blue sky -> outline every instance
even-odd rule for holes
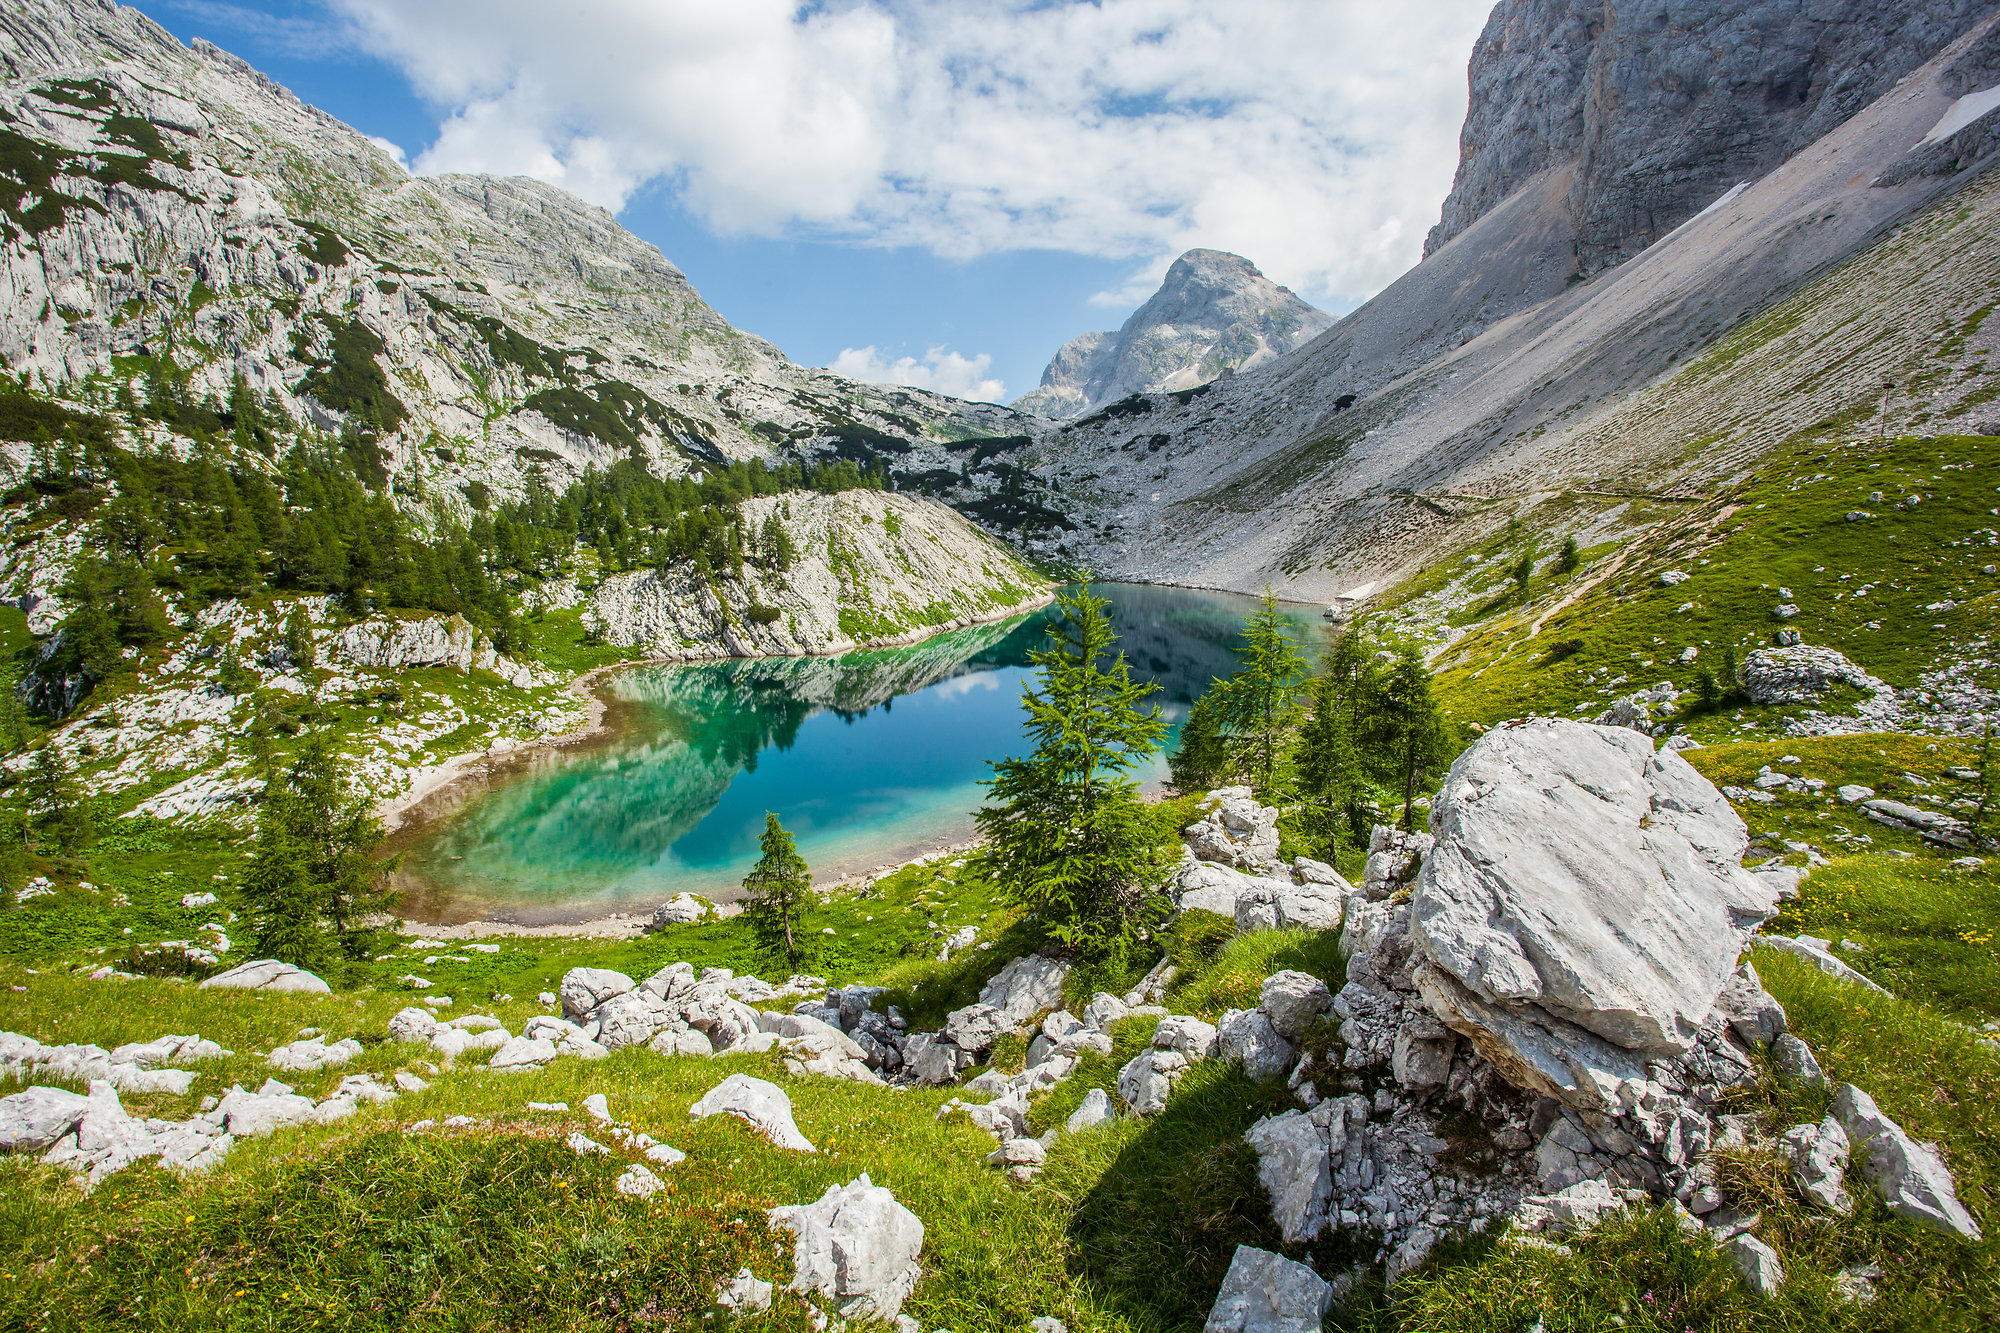
[[[1237,251],[1323,309],[1345,313],[1413,263],[1450,181],[1464,104],[1464,64],[1488,0],[1441,0],[1415,15],[1349,0],[835,0],[800,7],[789,0],[600,0],[560,7],[538,0],[139,0],[138,7],[184,41],[202,36],[242,56],[312,104],[401,148],[414,169],[533,174],[605,206],[680,267],[724,318],[779,345],[796,361],[977,397],[1013,398],[1033,388],[1054,348],[1081,331],[1117,328],[1181,251],[1197,244]]]

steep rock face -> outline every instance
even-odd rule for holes
[[[1003,618],[1047,600],[1045,584],[1003,547],[945,506],[912,497],[861,489],[833,495],[797,494],[746,501],[740,508],[747,528],[760,533],[775,520],[797,550],[789,569],[775,572],[746,563],[740,578],[701,579],[689,568],[614,575],[593,591],[588,610],[609,642],[640,647],[655,656],[689,658],[842,653],[859,645],[910,642],[935,631]]]
[[[1080,335],[1059,349],[1044,374],[1040,387],[1012,404],[1018,410],[1056,418],[1076,417],[1131,394],[1188,390],[1226,374],[1256,366],[1304,345],[1335,322],[1333,317],[1307,304],[1286,288],[1270,281],[1249,260],[1226,252],[1196,248],[1181,255],[1170,268],[1160,289],[1115,333],[1096,332]]]
[[[121,376],[154,360],[185,379],[190,402],[226,404],[238,376],[259,399],[331,432],[350,425],[374,439],[370,484],[469,515],[467,492],[514,497],[537,466],[558,490],[582,471],[633,454],[670,476],[753,456],[844,457],[895,467],[913,447],[1036,433],[1032,419],[915,390],[867,385],[791,364],[775,346],[730,327],[657,250],[623,230],[607,212],[529,178],[411,177],[365,138],[205,41],[187,49],[136,11],[93,0],[23,0],[0,11],[0,141],[0,363],[56,392],[108,405],[116,356]],[[968,473],[951,478],[962,504],[999,489],[999,478]]]
[[[1057,456],[1046,477],[1078,530],[1064,538],[1063,555],[1114,577],[1178,582],[1315,599],[1394,576],[1438,554],[1440,541],[1473,540],[1489,519],[1565,486],[1692,492],[1739,472],[1779,442],[1819,421],[1868,410],[1871,385],[1930,373],[1936,345],[1924,331],[1959,326],[2000,291],[2000,200],[1991,112],[1944,136],[1945,160],[1914,149],[1983,77],[1996,24],[1989,17],[1781,167],[1720,197],[1628,261],[1579,280],[1569,198],[1578,164],[1546,166],[1382,293],[1297,353],[1210,385],[1185,401],[1158,395],[1066,424],[1043,452]],[[2000,330],[1972,326],[1936,399],[1892,411],[1892,429],[1969,412]]]
[[[1585,273],[1622,261],[1676,227],[1733,185],[1767,173],[1875,100],[1990,11],[1982,0],[1940,0],[1914,5],[1888,0],[1713,0],[1688,6],[1656,0],[1616,6],[1590,0],[1502,0],[1475,46],[1469,66],[1470,98],[1455,186],[1426,242],[1427,257],[1546,169],[1569,168],[1565,205],[1574,233],[1576,262]]]

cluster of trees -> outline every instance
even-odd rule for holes
[[[739,504],[749,498],[804,491],[830,494],[852,489],[879,488],[885,483],[880,472],[863,472],[846,459],[806,466],[792,463],[770,468],[757,459],[707,471],[696,478],[656,478],[637,460],[624,459],[602,472],[592,469],[557,497],[536,470],[522,499],[474,516],[468,535],[499,566],[536,579],[567,571],[578,543],[593,548],[604,569],[661,568],[689,561],[702,578],[723,574],[740,578],[746,562],[775,573],[789,569],[796,547],[776,514],[759,526],[743,517]]]
[[[1351,628],[1323,656],[1316,676],[1290,637],[1274,598],[1267,593],[1259,610],[1246,619],[1240,668],[1229,680],[1218,680],[1193,704],[1170,762],[1173,785],[1186,792],[1239,783],[1251,786],[1265,803],[1285,806],[1292,829],[1331,860],[1341,842],[1361,843],[1382,803],[1400,805],[1404,827],[1413,825],[1416,799],[1457,752],[1459,739],[1435,703],[1429,671],[1414,648],[1381,656]]]
[[[0,379],[0,430],[32,440],[30,477],[5,497],[10,504],[39,504],[64,519],[91,522],[90,537],[64,594],[76,609],[64,622],[58,648],[38,669],[44,680],[80,680],[88,687],[121,669],[126,649],[155,647],[171,633],[165,593],[194,610],[210,601],[270,590],[341,594],[358,613],[384,606],[465,615],[507,653],[527,646],[508,589],[571,570],[581,543],[610,571],[691,562],[701,577],[742,574],[746,562],[780,573],[795,559],[795,545],[777,514],[760,525],[745,520],[739,505],[750,497],[810,490],[828,493],[883,484],[845,460],[809,467],[751,462],[710,469],[698,479],[659,479],[633,458],[587,473],[557,496],[537,469],[522,500],[492,506],[484,487],[468,487],[477,510],[465,525],[440,506],[416,518],[393,498],[373,437],[351,431],[334,439],[299,432],[279,408],[238,384],[228,404],[187,402],[181,380],[156,361],[143,409],[125,380],[119,394],[126,411],[168,421],[197,442],[185,459],[167,450],[127,450],[114,442],[108,421],[39,399],[8,379]],[[273,459],[269,469],[224,446],[231,442]]]

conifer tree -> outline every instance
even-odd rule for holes
[[[796,850],[793,835],[783,828],[776,813],[768,812],[766,829],[760,840],[761,858],[741,883],[746,892],[742,912],[750,924],[759,949],[768,956],[786,958],[794,975],[798,972],[801,953],[799,941],[808,904],[812,901],[809,865]]]
[[[1566,538],[1562,548],[1558,563],[1559,570],[1564,573],[1574,572],[1581,564],[1580,548],[1575,535]]]
[[[91,833],[91,821],[72,767],[60,748],[52,743],[45,743],[35,751],[28,775],[28,794],[36,841],[43,849],[67,856],[77,854]]]
[[[1415,797],[1436,770],[1451,757],[1451,736],[1432,694],[1430,675],[1417,651],[1407,647],[1399,653],[1383,684],[1382,710],[1388,742],[1387,750],[1396,766],[1403,797],[1402,825],[1412,829]]]
[[[985,857],[989,874],[1017,901],[1038,915],[1050,936],[1085,954],[1113,953],[1133,936],[1168,864],[1165,841],[1126,772],[1158,751],[1167,724],[1156,708],[1142,712],[1140,704],[1158,686],[1133,680],[1123,654],[1110,658],[1115,636],[1104,610],[1108,603],[1085,589],[1058,596],[1057,616],[1047,624],[1050,647],[1030,653],[1030,661],[1043,672],[1043,688],[1024,688],[1025,732],[1035,744],[1030,756],[993,763],[989,802],[975,817],[989,841]]]
[[[302,605],[294,607],[285,620],[282,631],[282,640],[287,657],[294,668],[302,672],[312,670],[316,665],[316,650],[310,617]]]
[[[372,919],[388,909],[391,894],[386,881],[396,862],[376,863],[372,857],[383,835],[365,800],[350,795],[343,783],[332,738],[317,732],[304,739],[283,776],[267,783],[257,831],[255,862],[245,878],[243,895],[258,953],[310,969],[324,965],[336,952],[349,958],[367,957],[375,940]]]
[[[1511,576],[1523,598],[1528,598],[1534,566],[1532,554],[1524,554],[1511,570]]]
[[[1206,791],[1220,784],[1228,763],[1227,749],[1221,728],[1221,701],[1213,684],[1192,705],[1180,728],[1177,748],[1170,758],[1170,782],[1181,793]]]
[[[1283,786],[1281,772],[1289,733],[1300,719],[1299,684],[1308,663],[1286,632],[1286,621],[1268,587],[1257,610],[1245,619],[1239,669],[1219,689],[1233,767],[1245,774],[1259,793],[1271,794]]]

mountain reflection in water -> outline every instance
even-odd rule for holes
[[[606,679],[607,732],[586,745],[528,752],[494,779],[453,789],[451,812],[396,835],[403,916],[433,923],[495,916],[528,924],[642,909],[683,890],[728,901],[756,856],[766,809],[777,812],[820,878],[873,868],[969,836],[991,762],[1022,749],[1020,692],[1032,675],[1026,655],[1045,643],[1046,612],[945,634],[911,647],[826,658],[767,658],[624,670]],[[1240,596],[1135,585],[1100,585],[1134,674],[1163,686],[1153,698],[1176,723],[1209,680],[1233,671],[1240,620],[1256,603]],[[1290,608],[1307,650],[1317,654],[1324,633],[1304,609]],[[1157,782],[1166,772],[1163,760],[1135,777]]]

